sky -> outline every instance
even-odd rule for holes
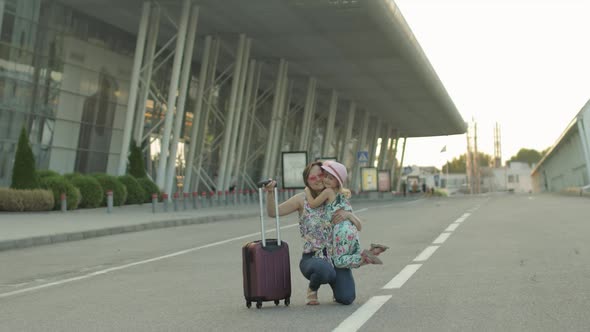
[[[465,121],[476,120],[478,128],[478,151],[494,156],[494,125],[499,122],[503,163],[523,148],[542,150],[553,145],[590,97],[590,0],[395,0],[403,15],[460,113]],[[439,137],[408,139],[404,161],[404,165],[439,166],[466,152],[467,140],[465,134]],[[447,152],[439,152],[447,145]]]

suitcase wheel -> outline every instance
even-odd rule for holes
[[[280,302],[279,300],[275,300],[274,302],[276,306],[278,306]]]
[[[289,306],[290,302],[290,298],[286,298],[284,301],[285,306]]]
[[[259,309],[263,308],[262,307],[262,303],[263,302],[259,301],[256,303],[256,308]]]
[[[251,308],[252,302],[251,301],[247,301],[246,304],[247,308]]]

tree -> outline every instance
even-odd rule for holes
[[[35,161],[25,128],[23,127],[20,134],[15,157],[13,168],[11,188],[16,189],[36,189],[40,188],[38,178],[35,172]]]
[[[543,153],[533,149],[531,149],[521,148],[516,155],[510,158],[509,162],[524,162],[528,164],[530,167],[531,165],[538,162],[548,150],[544,150]]]
[[[447,171],[447,167],[449,168],[448,173],[466,173],[466,154],[461,154],[458,158],[454,158],[449,162],[443,166],[443,172],[446,173]],[[492,156],[489,155],[482,152],[478,152],[478,165],[481,167],[490,167],[492,160]]]
[[[134,140],[131,141],[130,151],[128,159],[128,166],[127,173],[132,176],[136,178],[143,178],[148,177],[145,170],[143,156],[141,147],[137,146]]]

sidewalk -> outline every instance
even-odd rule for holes
[[[218,206],[192,210],[192,206],[185,211],[181,205],[176,213],[170,203],[168,207],[168,212],[164,212],[160,202],[154,215],[151,204],[118,207],[114,207],[112,213],[107,213],[107,208],[90,209],[69,211],[65,213],[59,211],[30,213],[0,213],[0,251],[30,247],[91,238],[116,234],[162,228],[252,217],[259,215],[259,204],[253,204]]]
[[[92,238],[103,236],[161,228],[205,223],[226,220],[255,217],[259,215],[259,205],[257,201],[234,205],[219,204],[193,210],[191,203],[185,211],[182,204],[178,204],[178,211],[174,211],[173,203],[168,204],[168,212],[164,212],[163,203],[157,203],[156,213],[152,213],[152,205],[148,204],[118,207],[114,207],[112,213],[107,213],[107,208],[73,210],[64,213],[59,211],[30,213],[12,213],[0,212],[0,251],[24,248]],[[369,197],[360,197],[353,199],[353,204],[357,209],[368,203],[387,202],[401,202],[416,199],[420,197],[382,197],[373,195]]]

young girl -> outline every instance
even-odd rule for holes
[[[376,244],[371,244],[371,249],[361,251],[360,246],[358,232],[361,227],[359,223],[347,219],[333,226],[333,236],[332,257],[335,267],[340,268],[357,268],[366,264],[382,264],[381,260],[375,256],[384,251],[389,247]],[[347,177],[347,172],[346,168],[343,164],[333,161],[325,161],[321,167],[325,171],[324,180],[325,189],[315,198],[313,198],[308,188],[305,189],[308,202],[311,208],[317,208],[326,202],[326,213],[330,216],[339,210],[344,210],[352,213],[352,208],[349,201],[350,195],[350,191],[342,186]]]

